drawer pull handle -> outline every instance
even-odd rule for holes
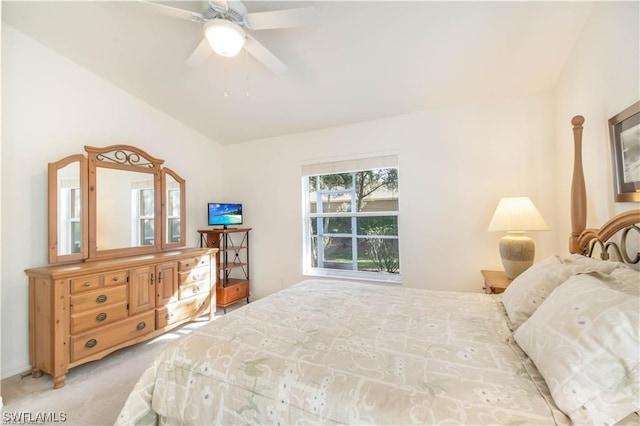
[[[112,280],[114,282],[118,282],[119,280],[119,278],[117,277],[113,277]]]
[[[146,327],[146,323],[143,321],[142,321],[138,323],[136,328],[138,329],[136,330],[141,330],[145,328]]]
[[[103,303],[107,301],[107,296],[103,294],[101,295],[99,295],[96,299],[96,303]]]
[[[85,287],[90,287],[91,285],[91,283],[90,282],[86,282],[82,285]]]
[[[101,322],[107,319],[107,314],[103,312],[104,313],[99,313],[96,317],[96,321]]]
[[[95,339],[89,339],[85,344],[86,347],[88,348],[92,348],[96,346],[97,344],[97,340]]]
[[[168,320],[170,319],[172,315],[168,313],[165,315],[165,319]]]
[[[198,274],[196,274],[193,276],[193,280],[197,281],[200,278]]]
[[[199,287],[194,287],[192,291],[193,291],[194,294],[198,292],[199,292],[200,288],[199,290]]]

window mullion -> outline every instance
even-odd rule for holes
[[[323,224],[324,220],[322,216],[318,216],[316,219],[316,223],[317,235],[316,241],[317,257],[317,267],[322,268],[324,267],[324,228]],[[322,193],[320,189],[320,176],[316,176],[316,212],[320,214],[324,213],[322,197]]]
[[[356,194],[355,190],[356,186],[356,174],[352,172],[351,199],[351,210],[352,214],[351,219],[351,240],[353,269],[358,271],[358,263],[357,230],[356,207]]]

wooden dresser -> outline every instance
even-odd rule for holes
[[[29,330],[30,360],[33,376],[38,378],[44,372],[52,376],[55,389],[62,387],[69,369],[87,362],[97,360],[118,349],[152,338],[206,313],[211,319],[215,312],[216,248],[187,248],[142,255],[32,268],[25,271],[29,278]]]

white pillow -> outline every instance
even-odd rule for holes
[[[515,330],[530,317],[552,291],[574,274],[595,271],[607,274],[622,270],[634,270],[623,263],[592,258],[577,254],[573,254],[564,260],[555,255],[533,265],[517,277],[513,281],[505,290],[502,296],[502,302]]]
[[[640,271],[637,271],[631,268],[618,268],[611,272],[606,278],[606,282],[613,288],[636,296],[640,296]]]
[[[572,277],[556,289],[524,324],[514,334],[515,340],[533,361],[545,380],[558,407],[576,424],[614,424],[640,408],[640,298],[612,288],[594,275],[583,274]]]
[[[612,272],[617,269],[623,268],[627,270],[631,268],[624,263],[615,261],[598,259],[599,258],[592,258],[578,254],[572,254],[563,261],[564,264],[576,266],[576,272],[582,272],[595,271],[607,274]]]
[[[572,268],[564,265],[561,259],[557,256],[552,256],[542,261],[536,263],[513,280],[511,284],[506,288],[502,295],[502,302],[506,310],[510,320],[514,328],[518,327],[531,316],[549,294],[558,286],[568,279],[572,274]]]

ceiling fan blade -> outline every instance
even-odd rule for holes
[[[200,65],[212,54],[212,50],[206,38],[204,38],[190,55],[186,62],[187,66],[196,67]]]
[[[204,16],[200,13],[161,4],[145,0],[139,0],[140,2],[145,4],[151,7],[158,13],[168,16],[189,20],[193,22],[204,22]]]
[[[245,15],[246,23],[248,28],[254,30],[273,29],[295,27],[311,25],[316,23],[318,19],[318,14],[315,7],[305,7],[307,8],[289,9],[274,11],[249,13]]]
[[[245,49],[260,62],[273,72],[273,73],[278,74],[285,72],[289,67],[279,59],[264,46],[257,41],[252,36],[246,35],[246,42],[244,46]]]

